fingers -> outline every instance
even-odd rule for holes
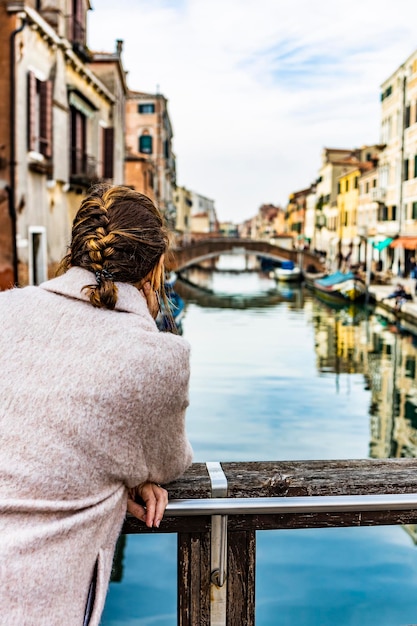
[[[146,482],[138,486],[136,490],[144,502],[145,504],[145,508],[129,499],[128,502],[127,509],[132,515],[145,522],[149,529],[153,527],[158,528],[163,517],[168,501],[168,494],[165,489],[154,483],[150,482]]]
[[[127,505],[127,511],[132,515],[138,519],[146,523],[146,512],[145,508],[130,498],[128,498]]]
[[[143,284],[142,289],[146,299],[148,308],[151,314],[154,319],[156,318],[159,311],[159,303],[158,298],[156,292],[152,289],[150,281]]]

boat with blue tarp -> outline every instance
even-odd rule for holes
[[[313,284],[316,295],[322,298],[332,300],[336,300],[348,302],[359,301],[364,299],[366,294],[366,286],[365,281],[356,274],[350,271],[346,273],[338,271],[322,278],[316,279]]]
[[[301,280],[302,274],[300,268],[294,264],[293,260],[285,260],[280,263],[280,265],[272,270],[271,273],[275,279],[279,281],[292,282],[297,282]]]

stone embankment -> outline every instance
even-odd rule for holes
[[[411,279],[396,279],[394,278],[390,284],[381,285],[371,284],[369,289],[370,301],[387,312],[399,319],[404,320],[414,327],[417,333],[417,300],[415,280]],[[398,307],[394,299],[386,299],[394,290],[399,283],[405,287],[406,291],[412,295],[413,299],[402,303]]]

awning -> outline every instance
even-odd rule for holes
[[[414,251],[417,247],[417,237],[400,237],[398,238],[393,240],[391,244],[390,243],[390,247],[396,247]]]
[[[372,245],[376,250],[380,251],[384,249],[390,245],[393,240],[393,239],[389,237],[377,242],[374,241]]]

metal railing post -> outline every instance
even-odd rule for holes
[[[211,582],[210,605],[210,626],[226,626],[227,592],[225,583],[227,572],[227,515],[223,514],[221,515],[213,515],[211,518]],[[227,479],[223,471],[219,462],[207,462],[206,465],[210,480],[212,497],[216,498],[227,497]]]

